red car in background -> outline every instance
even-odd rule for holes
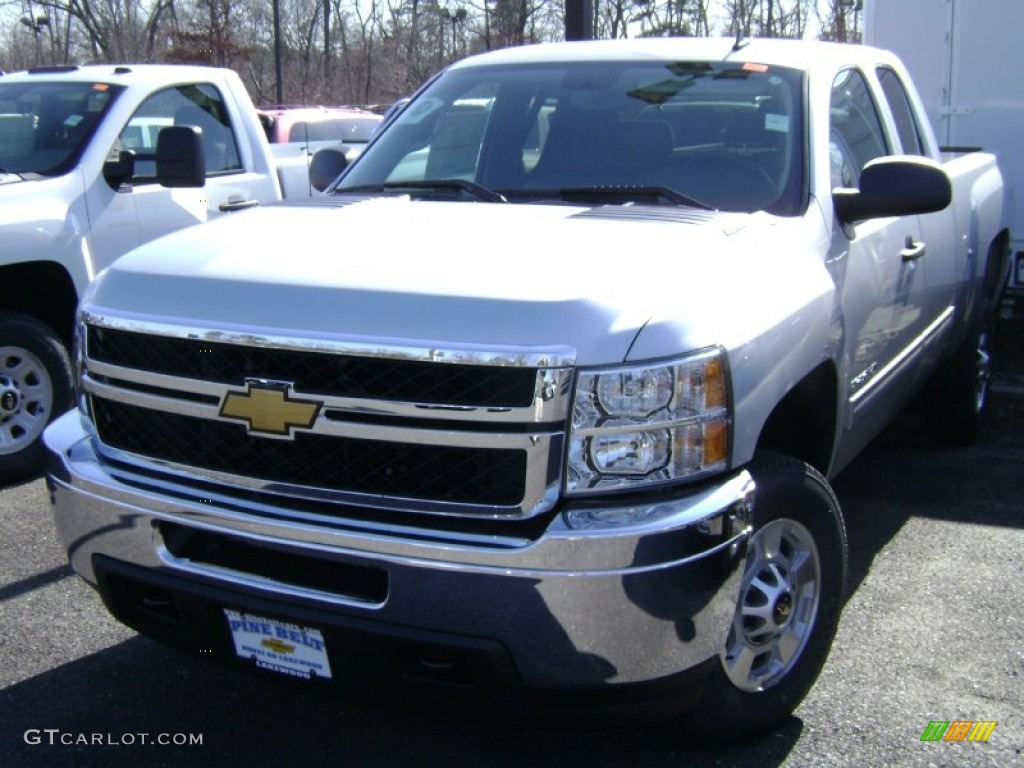
[[[286,195],[311,194],[308,171],[312,157],[319,150],[326,148],[340,148],[349,162],[355,159],[369,141],[383,118],[374,112],[354,107],[292,107],[271,106],[258,108],[258,114],[271,145],[271,149],[278,167],[283,191]],[[296,165],[306,165],[307,173],[292,173],[288,170]]]
[[[364,109],[352,107],[261,107],[258,112],[270,143],[285,143],[331,141],[340,141],[346,144],[366,144],[383,117]]]

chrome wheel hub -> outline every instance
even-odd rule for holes
[[[0,454],[12,454],[22,450],[38,438],[47,424],[53,404],[53,390],[50,377],[43,363],[37,356],[25,349],[17,347],[0,347]]]
[[[20,399],[18,391],[9,382],[5,381],[3,377],[0,377],[0,414],[7,415],[15,412],[19,408]]]
[[[989,338],[987,332],[983,331],[978,336],[976,355],[976,374],[974,403],[975,413],[981,413],[984,408],[991,376],[991,355],[989,349]]]
[[[751,540],[736,610],[722,659],[727,676],[736,687],[746,691],[756,691],[771,687],[782,679],[796,663],[813,629],[821,594],[821,562],[812,536],[806,527],[795,520],[782,518],[769,523],[755,533]]]

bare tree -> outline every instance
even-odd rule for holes
[[[238,0],[179,0],[183,3],[176,7],[171,32],[171,48],[166,55],[169,61],[208,64],[231,67],[237,66],[244,61],[247,50],[237,39],[238,25],[243,15],[243,3]]]
[[[631,21],[639,23],[640,36],[707,36],[711,34],[712,0],[632,0],[640,10]]]
[[[40,64],[91,61],[123,62],[170,61],[205,63],[230,67],[242,74],[257,104],[272,101],[279,85],[286,103],[386,103],[412,92],[437,70],[470,53],[527,43],[563,39],[565,0],[277,0],[283,24],[277,41],[268,0],[0,0],[15,23],[0,27],[0,67],[9,68]],[[594,26],[597,37],[732,34],[790,37],[804,37],[810,21],[818,20],[826,39],[857,39],[859,0],[594,0]],[[282,75],[278,84],[274,52],[278,44],[282,53]]]
[[[821,30],[820,38],[824,40],[855,43],[861,43],[860,14],[863,9],[863,0],[823,0],[815,9]]]
[[[61,0],[38,0],[33,3],[25,1],[27,13],[21,17],[33,20],[37,37],[41,34],[40,26],[44,26],[49,42],[47,56],[49,64],[81,57],[98,61],[138,62],[151,61],[157,55],[158,31],[173,6],[174,0]],[[47,21],[44,25],[39,24],[44,17]]]
[[[492,18],[492,23],[496,37],[495,47],[499,48],[526,44],[538,41],[533,31],[533,17],[539,13],[545,4],[545,0],[495,0]]]
[[[776,38],[801,38],[805,36],[812,0],[726,0],[724,7],[726,23],[726,32],[733,35],[754,36]]]
[[[722,3],[727,26],[726,30],[729,34],[748,36],[755,34],[756,26],[755,22],[758,17],[759,0],[726,0]]]

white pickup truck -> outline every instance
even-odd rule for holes
[[[143,243],[186,226],[282,197],[278,174],[256,112],[240,78],[229,70],[203,67],[106,65],[102,66],[42,68],[0,76],[0,483],[39,469],[43,453],[41,434],[46,424],[73,403],[69,354],[76,301],[91,278],[116,258]],[[157,139],[165,127],[187,125],[201,128],[204,178],[188,177],[189,169],[159,160]],[[308,190],[308,182],[290,186]]]
[[[647,39],[544,45],[493,52],[456,63],[424,87],[320,199],[269,206],[159,240],[122,258],[91,285],[78,315],[79,402],[45,432],[54,516],[74,570],[95,587],[118,620],[163,641],[308,685],[407,701],[446,698],[499,710],[690,712],[686,721],[705,737],[740,739],[770,730],[799,704],[827,659],[844,596],[847,534],[830,480],[919,392],[941,437],[970,440],[984,411],[993,282],[1007,253],[1001,176],[992,156],[973,152],[940,164],[936,143],[903,65],[884,50],[797,41]]]

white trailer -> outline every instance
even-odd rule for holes
[[[1010,294],[1024,307],[1024,86],[1020,77],[1019,36],[1024,26],[1024,2],[1020,0],[866,0],[864,7],[864,43],[897,52],[911,72],[941,145],[945,148],[980,147],[997,155],[1003,175],[1007,197],[1007,219],[1011,232]]]

